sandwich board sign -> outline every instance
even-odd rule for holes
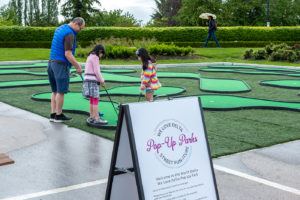
[[[170,100],[165,100],[150,102],[143,102],[121,105],[115,139],[111,163],[105,200],[211,200],[218,200],[219,198],[216,183],[203,116],[200,99],[196,97],[190,97]]]

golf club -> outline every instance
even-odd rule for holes
[[[114,109],[117,116],[118,116],[118,114],[114,105],[108,92],[105,86],[104,87],[104,88],[107,94]]]

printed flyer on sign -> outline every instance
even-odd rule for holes
[[[217,199],[215,184],[208,149],[204,126],[198,98],[183,98],[185,99],[138,104],[133,104],[129,106],[135,142],[145,199],[158,200],[186,200]]]

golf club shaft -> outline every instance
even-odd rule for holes
[[[104,87],[104,88],[107,94],[114,109],[117,116],[118,116],[118,114],[116,110],[115,106],[114,106],[110,96],[105,86]]]

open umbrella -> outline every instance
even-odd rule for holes
[[[202,13],[199,17],[202,19],[208,19],[209,16],[212,16],[215,20],[217,18],[216,15],[209,13]]]

